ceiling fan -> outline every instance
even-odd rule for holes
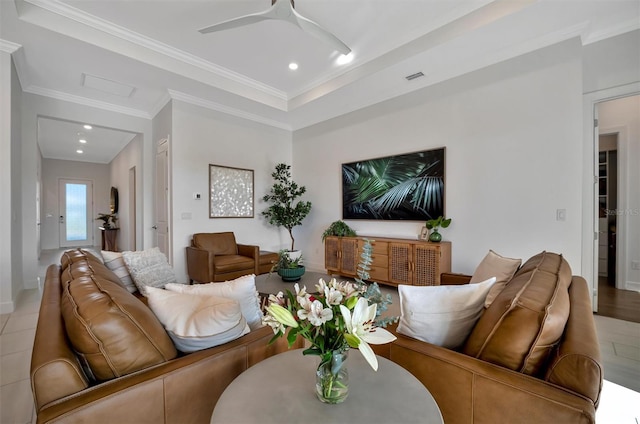
[[[225,30],[251,24],[270,19],[281,20],[288,22],[296,26],[331,46],[336,50],[345,55],[350,53],[351,49],[335,36],[313,21],[304,17],[295,11],[294,0],[272,0],[272,6],[266,11],[259,13],[247,15],[222,22],[199,30],[203,34]]]

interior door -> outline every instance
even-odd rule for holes
[[[92,193],[93,189],[91,181],[81,180],[59,179],[59,233],[60,247],[68,247],[89,246],[93,245],[93,208]]]
[[[169,192],[168,151],[168,139],[164,139],[159,142],[156,157],[155,200],[156,223],[153,227],[156,233],[156,245],[166,256],[170,264],[172,263],[172,257],[170,253],[169,211]]]

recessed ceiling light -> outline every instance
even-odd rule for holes
[[[291,62],[288,66],[290,70],[297,70],[298,68],[298,64],[294,62]]]
[[[79,139],[79,142],[83,144],[87,143],[87,140],[85,139]]]
[[[87,130],[91,130],[92,128],[92,126],[87,124],[82,127]]]
[[[83,150],[79,149],[75,151],[77,152],[75,153],[82,154],[83,152]]]
[[[350,63],[353,59],[353,54],[352,52],[346,55],[343,54],[339,56],[336,60],[336,63],[339,65],[344,65]]]

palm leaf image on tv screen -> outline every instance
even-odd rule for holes
[[[343,219],[392,220],[430,220],[444,215],[445,148],[431,150],[343,164],[342,171]]]

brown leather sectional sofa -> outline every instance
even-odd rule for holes
[[[396,333],[395,325],[389,329],[397,335],[397,340],[390,344],[373,346],[376,353],[398,363],[418,378],[432,394],[439,406],[446,424],[471,423],[594,423],[603,377],[599,347],[587,284],[583,278],[571,275],[565,260],[559,255],[543,252],[527,261],[483,314],[465,344],[457,352]],[[442,284],[460,284],[468,282],[470,277],[443,274]],[[548,340],[551,333],[561,334],[558,340]]]
[[[285,338],[280,338],[272,345],[267,344],[274,334],[269,327],[263,327],[227,344],[188,354],[178,353],[162,326],[142,299],[130,293],[118,283],[118,278],[96,258],[88,252],[77,250],[64,253],[60,265],[51,265],[47,270],[31,362],[31,378],[38,423],[208,423],[217,400],[229,383],[247,368],[268,357],[288,349]]]
[[[117,277],[89,253],[77,250],[65,253],[60,265],[51,265],[47,272],[32,358],[31,377],[39,423],[59,422],[116,423],[208,423],[217,399],[232,380],[253,364],[287,349],[285,338],[280,338],[272,345],[267,345],[273,334],[269,327],[263,327],[227,344],[189,354],[178,353],[147,306],[117,283]],[[427,387],[439,405],[446,424],[495,423],[593,423],[602,385],[602,370],[598,343],[586,280],[572,275],[562,256],[544,252],[528,260],[483,314],[465,344],[457,352],[398,334],[394,343],[373,346],[375,351],[406,368]],[[470,277],[443,274],[443,284],[465,284]]]

